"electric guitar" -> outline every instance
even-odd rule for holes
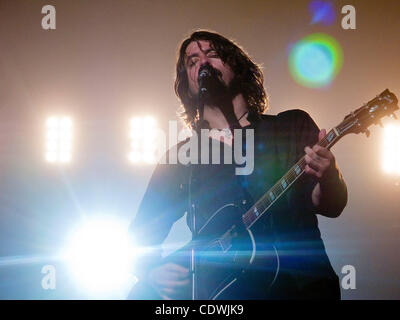
[[[226,204],[215,212],[198,231],[197,239],[184,248],[189,251],[192,245],[196,247],[196,271],[198,287],[197,292],[197,298],[206,300],[225,299],[237,299],[237,292],[243,292],[244,288],[243,283],[253,276],[264,289],[272,286],[278,275],[280,267],[279,255],[275,247],[255,237],[254,229],[257,225],[257,220],[266,215],[273,204],[303,175],[306,164],[304,155],[281,179],[245,212],[235,204]],[[380,120],[389,115],[395,117],[394,112],[399,109],[397,97],[387,89],[379,95],[358,109],[347,115],[341,123],[328,132],[318,145],[329,149],[342,138],[346,135],[352,133],[365,133],[369,136],[369,127],[374,124],[380,124]],[[258,270],[263,270],[262,280],[256,277]]]

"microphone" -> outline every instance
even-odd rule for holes
[[[199,90],[199,94],[202,95],[206,93],[208,89],[207,86],[207,81],[210,77],[211,79],[211,66],[208,64],[207,64],[200,67],[198,77]]]
[[[199,94],[200,96],[204,96],[205,94],[209,93],[213,86],[215,86],[218,82],[219,81],[218,76],[223,74],[218,70],[215,70],[211,65],[207,63],[199,68],[198,78],[199,90]]]
[[[222,73],[218,70],[214,69],[208,62],[204,65],[200,66],[198,73],[198,84],[199,86],[198,101],[199,119],[196,124],[197,129],[196,130],[201,128],[205,124],[203,118],[204,104],[206,100],[213,96],[217,93],[221,86],[221,82],[218,77],[218,75],[222,77]]]

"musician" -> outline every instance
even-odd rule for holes
[[[136,242],[144,247],[152,249],[150,255],[143,258],[138,267],[142,271],[138,278],[162,299],[190,298],[189,258],[179,256],[174,260],[161,260],[161,244],[168,234],[173,223],[189,211],[188,196],[195,205],[196,222],[199,227],[217,210],[227,203],[250,203],[257,200],[305,154],[305,173],[262,219],[256,232],[264,234],[274,242],[280,257],[280,271],[273,287],[258,291],[255,296],[251,291],[252,284],[248,283],[247,288],[240,291],[242,295],[233,297],[240,299],[340,299],[339,280],[329,261],[318,227],[317,213],[328,217],[339,217],[347,202],[347,189],[331,151],[315,144],[326,135],[326,130],[320,130],[308,114],[300,110],[290,110],[274,116],[264,114],[268,106],[268,98],[263,85],[263,75],[260,69],[237,44],[216,33],[205,31],[197,31],[184,40],[179,49],[176,70],[175,91],[183,106],[182,118],[190,128],[238,129],[254,129],[254,170],[248,175],[235,175],[236,164],[198,164],[190,166],[181,164],[160,164],[156,167],[130,230]],[[203,113],[199,113],[199,69],[206,66],[214,70],[218,80],[210,94],[204,100]],[[232,135],[227,135],[220,141],[221,145],[232,145]],[[155,298],[151,295],[138,298]]]

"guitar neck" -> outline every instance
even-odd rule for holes
[[[380,94],[361,107],[347,115],[340,124],[328,132],[326,136],[318,142],[318,145],[330,149],[340,138],[349,133],[365,133],[369,137],[369,132],[368,127],[374,124],[380,124],[381,117],[390,116],[396,118],[394,112],[399,110],[398,99],[393,93],[386,89]],[[254,224],[296,181],[300,177],[303,175],[306,164],[304,155],[281,179],[276,182],[274,186],[263,195],[242,217],[243,222],[247,229],[250,229]]]
[[[247,211],[242,217],[244,223],[247,229],[250,229],[253,225],[290,187],[294,184],[297,179],[303,175],[306,164],[305,157],[303,156],[283,177],[276,182],[274,186],[270,189]],[[318,145],[325,147],[329,149],[342,137],[337,128],[331,129],[326,136],[318,142]]]

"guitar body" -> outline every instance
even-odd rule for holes
[[[259,237],[257,238],[250,229],[246,229],[242,219],[242,210],[233,204],[227,204],[216,211],[198,231],[198,240],[195,245],[196,251],[196,269],[198,289],[198,299],[212,300],[217,299],[252,299],[262,296],[275,280],[279,271],[279,258],[275,247]]]
[[[197,299],[206,300],[229,300],[262,299],[270,286],[274,283],[279,271],[279,259],[276,249],[263,237],[255,235],[252,231],[246,229],[242,219],[243,210],[232,204],[227,204],[216,211],[198,231],[198,238],[170,255],[164,258],[164,263],[177,263],[189,268],[191,255],[191,248],[195,248],[197,284]],[[162,299],[147,284],[139,281],[129,295],[129,299]],[[192,300],[191,294],[188,290],[184,295],[174,298],[182,300]]]

